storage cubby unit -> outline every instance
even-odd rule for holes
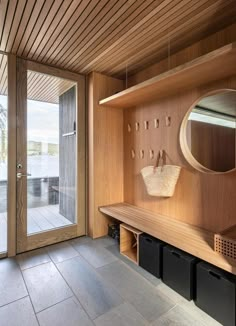
[[[139,264],[139,237],[142,232],[130,226],[125,224],[121,224],[120,227],[120,253],[136,264]]]

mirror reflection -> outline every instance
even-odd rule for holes
[[[188,120],[186,133],[187,143],[188,147],[194,158],[204,167],[213,171],[220,172],[225,172],[234,169],[236,165],[235,149],[236,143],[235,139],[236,135],[235,131],[236,125],[236,91],[232,90],[224,90],[201,99],[195,106],[189,115]]]

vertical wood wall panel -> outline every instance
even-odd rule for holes
[[[153,212],[169,216],[180,221],[201,227],[214,232],[218,232],[231,226],[236,224],[236,219],[235,215],[236,207],[236,172],[218,175],[214,174],[201,173],[192,168],[185,159],[180,148],[179,135],[181,123],[186,113],[196,100],[205,94],[213,90],[218,89],[228,88],[236,90],[236,76],[228,79],[219,81],[197,88],[187,91],[175,96],[133,108],[124,110],[124,201],[142,208],[148,209]],[[183,167],[176,189],[174,196],[170,198],[166,198],[152,197],[147,194],[140,172],[143,167],[155,164],[155,159],[150,158],[149,153],[150,149],[154,151],[155,157],[160,149],[165,149],[168,155],[167,163],[176,164]],[[167,128],[165,120],[167,116],[171,117],[171,124]],[[154,119],[159,119],[159,127],[154,129]],[[149,121],[149,129],[145,130],[144,125],[144,121]],[[135,125],[137,121],[140,126],[140,131],[135,131]],[[131,154],[131,150],[135,150],[136,156],[132,159]],[[140,150],[144,150],[144,158],[140,158]],[[206,141],[201,133],[200,135],[202,143]],[[128,132],[128,123],[131,127],[131,132]]]
[[[88,198],[89,204],[89,234],[94,238],[107,234],[107,226],[110,220],[104,217],[104,215],[97,210],[99,206],[111,204],[115,202],[123,202],[123,114],[122,110],[115,110],[111,108],[100,108],[97,102],[101,99],[123,89],[123,82],[119,80],[96,73],[89,74],[88,89],[88,102],[89,124],[88,128],[89,138],[89,194]]]

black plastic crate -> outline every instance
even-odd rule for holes
[[[163,248],[163,282],[180,294],[188,300],[192,300],[195,295],[195,266],[198,261],[199,260],[195,257],[174,247],[168,245]]]
[[[216,267],[204,262],[200,262],[197,266],[197,271],[196,298],[195,302],[197,306],[215,319],[219,322],[225,326],[236,326],[236,280],[235,276]]]
[[[139,265],[146,270],[158,278],[162,277],[162,250],[165,243],[147,234],[141,234],[139,237]]]

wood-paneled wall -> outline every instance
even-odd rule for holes
[[[187,162],[183,156],[180,146],[179,137],[180,126],[185,115],[191,106],[195,101],[206,93],[215,89],[226,88],[236,89],[236,77],[212,83],[203,87],[194,89],[183,93],[176,96],[151,103],[131,109],[124,110],[124,201],[131,204],[147,209],[154,212],[169,216],[175,219],[201,227],[214,232],[220,231],[232,225],[236,224],[236,218],[235,214],[236,208],[236,172],[232,172],[224,175],[212,175],[199,172],[193,169]],[[145,166],[154,164],[154,158],[150,159],[150,150],[154,151],[155,157],[160,149],[165,149],[170,159],[166,161],[183,167],[174,197],[168,199],[148,196],[139,171]],[[171,117],[171,122],[170,127],[166,126],[166,117]],[[154,119],[159,119],[159,128],[154,128]],[[144,128],[144,121],[149,121],[149,130]],[[135,131],[135,125],[138,121],[140,127],[139,131]],[[131,153],[132,149],[136,152],[133,160]],[[131,127],[131,132],[128,131],[128,123]],[[143,150],[144,156],[142,159],[141,155]]]
[[[210,175],[201,173],[193,169],[185,159],[180,148],[179,137],[180,126],[183,118],[190,107],[196,100],[209,91],[219,88],[231,88],[236,89],[236,77],[212,83],[203,87],[184,92],[170,98],[129,109],[123,110],[98,107],[98,101],[122,89],[122,82],[93,72],[89,78],[89,226],[90,234],[94,237],[105,235],[108,219],[98,212],[98,206],[125,201],[129,203],[173,218],[188,223],[216,232],[220,231],[236,223],[235,213],[236,209],[236,172],[223,175]],[[171,162],[183,166],[181,174],[174,197],[169,199],[158,199],[147,195],[140,173],[142,167],[154,163],[154,159],[150,158],[153,152],[156,156],[158,149],[165,149],[170,157]],[[227,28],[171,56],[170,60],[165,59],[128,78],[128,86],[134,85],[204,54],[236,40],[236,23]],[[171,116],[171,123],[168,128],[165,124],[167,116]],[[154,119],[159,119],[159,128],[154,128]],[[140,130],[135,131],[135,122],[139,122]],[[147,131],[144,126],[145,121],[149,122]],[[132,160],[132,149],[136,155]],[[131,132],[128,131],[128,123],[131,127]],[[122,145],[124,143],[124,153]]]
[[[169,59],[165,59],[150,66],[131,76],[127,78],[128,86],[130,87],[162,73],[183,64],[203,55],[219,48],[225,45],[236,41],[236,23],[226,28],[221,30],[218,32],[211,35],[172,55],[170,55]]]
[[[98,73],[93,73],[89,75],[88,84],[88,115],[89,159],[89,193],[88,197],[89,207],[89,234],[94,238],[107,234],[109,219],[104,217],[104,215],[97,210],[99,206],[111,204],[115,202],[123,202],[123,114],[122,110],[115,110],[111,108],[101,108],[98,104],[99,100],[123,89],[123,81],[105,76]]]

